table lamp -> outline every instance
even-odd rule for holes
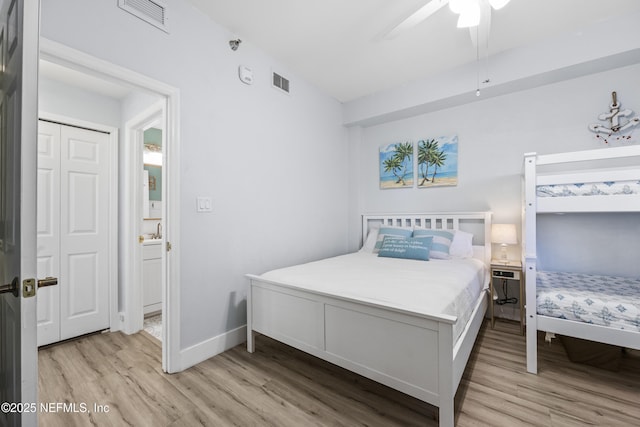
[[[492,224],[491,237],[492,242],[496,243],[501,245],[501,254],[500,258],[502,262],[508,263],[507,254],[507,245],[513,244],[517,244],[516,224]]]

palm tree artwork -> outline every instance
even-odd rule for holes
[[[413,157],[414,145],[411,141],[398,143],[388,144],[380,147],[380,188],[384,189],[389,188],[405,188],[413,186]]]
[[[418,187],[421,188],[441,186],[453,186],[457,185],[457,171],[458,141],[457,136],[448,137],[430,138],[419,140],[417,144],[418,176]]]
[[[419,140],[418,143],[418,169],[420,182],[419,185],[422,186],[428,181],[429,181],[428,176],[429,170],[430,160],[433,155],[434,150],[437,150],[437,142],[435,139]]]
[[[432,184],[435,184],[436,180],[435,179],[438,167],[440,167],[444,166],[447,156],[443,151],[438,151],[433,154],[433,155],[431,159],[431,162],[434,166],[434,171],[432,177],[432,181],[431,179]]]

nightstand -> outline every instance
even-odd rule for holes
[[[520,314],[520,331],[523,336],[524,334],[524,297],[525,291],[524,274],[522,268],[522,263],[519,261],[504,261],[495,259],[491,261],[490,301],[490,314],[491,328],[493,329],[495,324],[494,309],[494,304],[497,303],[493,300],[494,290],[495,287],[502,284],[505,280],[509,282],[517,282],[519,289],[519,297],[517,303],[519,304]]]

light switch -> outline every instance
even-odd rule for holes
[[[212,212],[212,198],[210,197],[197,197],[197,212]]]

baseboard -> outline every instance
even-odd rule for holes
[[[237,328],[207,340],[180,351],[180,360],[181,370],[186,369],[238,345],[246,341],[246,325]]]

